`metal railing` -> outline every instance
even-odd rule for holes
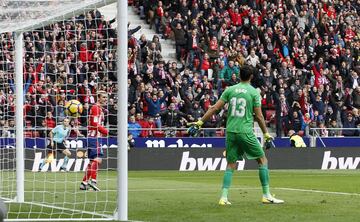
[[[316,147],[316,139],[320,139],[319,140],[323,146],[323,147],[327,147],[322,138],[337,137],[360,137],[360,128],[310,128],[310,147]],[[346,132],[353,131],[354,131],[354,134],[352,135],[343,135],[343,131],[348,131]],[[333,135],[329,135],[329,131],[333,131],[338,132],[337,134]]]
[[[360,128],[310,128],[310,135],[314,135],[320,137],[337,137],[352,136],[350,135],[342,135],[343,131],[354,131],[354,136],[358,136],[360,135],[356,135],[357,130],[359,134],[360,130]],[[329,132],[330,131],[334,131],[338,132],[338,134],[333,136],[325,132]],[[322,134],[323,131],[326,134]]]

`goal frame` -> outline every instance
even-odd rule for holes
[[[23,32],[30,31],[37,28],[45,26],[57,21],[69,18],[74,15],[84,11],[84,8],[97,8],[117,2],[117,56],[118,102],[119,107],[117,113],[117,117],[118,123],[117,127],[118,131],[117,140],[117,195],[117,210],[112,218],[71,218],[51,219],[53,221],[72,221],[107,220],[105,221],[114,220],[128,221],[128,169],[127,136],[127,103],[122,102],[124,95],[127,97],[127,75],[123,75],[127,72],[127,27],[128,21],[127,14],[127,1],[123,0],[105,0],[100,2],[94,0],[88,4],[73,8],[55,15],[44,20],[37,20],[36,23],[18,27],[14,30],[9,30],[5,29],[1,32],[15,32],[15,77],[16,113],[15,123],[16,127],[16,145],[15,149],[16,155],[16,197],[13,201],[19,203],[29,203],[24,201],[24,185],[25,169],[24,146],[24,125],[23,106],[24,102],[23,93],[24,93],[23,86]],[[5,219],[5,221],[48,221],[49,219],[22,219]]]

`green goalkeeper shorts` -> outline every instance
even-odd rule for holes
[[[262,157],[265,156],[264,151],[259,141],[253,133],[237,133],[227,132],[226,139],[226,158],[228,163],[234,163],[238,160],[243,160],[243,158],[246,158],[251,160],[253,159],[257,159]]]

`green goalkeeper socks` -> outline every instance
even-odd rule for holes
[[[230,187],[232,180],[233,171],[235,170],[231,169],[226,169],[225,173],[224,174],[223,180],[222,193],[221,198],[227,199],[228,195],[228,191]]]
[[[259,176],[261,184],[262,185],[263,195],[266,196],[270,195],[269,186],[269,177],[268,166],[266,165],[259,165]]]

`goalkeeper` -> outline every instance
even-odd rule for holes
[[[63,164],[60,168],[61,171],[66,171],[67,164],[70,156],[71,156],[71,153],[69,149],[65,146],[66,139],[70,134],[71,130],[70,123],[70,119],[66,117],[63,121],[63,124],[57,126],[51,130],[49,134],[50,140],[49,146],[48,146],[51,150],[49,151],[46,160],[45,158],[41,164],[40,164],[39,168],[40,172],[44,166],[49,163],[51,163],[54,158],[54,151],[57,151],[64,154],[65,155]]]
[[[226,133],[226,150],[227,168],[224,174],[221,197],[219,201],[219,205],[230,205],[228,198],[228,192],[231,184],[233,172],[236,168],[236,161],[245,158],[258,161],[259,176],[262,187],[262,203],[276,204],[283,203],[284,201],[273,197],[270,193],[269,186],[269,176],[267,159],[263,150],[258,140],[253,131],[254,115],[263,133],[266,143],[272,143],[273,138],[268,133],[261,110],[260,94],[250,83],[255,70],[253,67],[245,65],[241,69],[240,75],[241,81],[239,84],[230,87],[225,90],[215,105],[210,107],[201,119],[197,122],[192,124],[188,131],[191,136],[197,136],[202,125],[206,121],[214,114],[222,109],[225,104],[228,103],[228,113]]]

